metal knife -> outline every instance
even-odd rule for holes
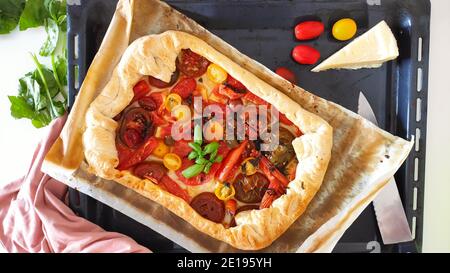
[[[384,244],[397,244],[395,243],[413,241],[410,229],[394,177],[383,187],[383,189],[378,194],[373,202],[375,212],[378,225],[382,238]],[[370,121],[378,126],[376,117],[368,101],[362,92],[360,92],[358,104],[358,114]]]

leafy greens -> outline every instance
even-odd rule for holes
[[[51,60],[51,68],[44,66],[33,53],[32,58],[35,64],[35,70],[28,73],[19,80],[19,87],[17,96],[9,96],[11,106],[10,110],[13,117],[18,119],[23,118],[30,119],[33,125],[38,128],[46,126],[54,119],[61,116],[65,113],[67,105],[67,96],[66,92],[67,78],[67,53],[65,49],[65,33],[67,29],[66,2],[62,0],[0,0],[0,34],[6,34],[13,30],[18,24],[21,31],[30,28],[44,26],[47,34],[47,38],[41,48],[39,54],[42,56],[50,56]],[[63,54],[56,54],[59,50]]]

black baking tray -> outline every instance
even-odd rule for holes
[[[422,247],[424,181],[427,108],[428,64],[430,9],[430,0],[348,0],[262,1],[249,0],[245,1],[166,1],[171,5],[196,21],[247,55],[272,69],[281,66],[288,67],[296,73],[300,86],[324,98],[337,103],[356,112],[359,92],[363,91],[373,107],[381,128],[406,139],[416,138],[418,143],[404,164],[395,176],[410,225],[415,238],[413,242],[387,246],[383,245],[372,206],[368,206],[360,216],[345,233],[335,248],[334,252],[420,252]],[[384,64],[380,69],[364,69],[353,71],[333,71],[318,73],[309,72],[312,67],[298,65],[290,57],[291,49],[298,44],[309,44],[320,50],[323,60],[346,44],[335,41],[329,33],[333,22],[344,17],[354,18],[359,26],[358,35],[364,32],[381,20],[385,20],[391,27],[398,41],[400,55],[397,60]],[[116,0],[82,0],[68,5],[69,98],[72,106],[79,87],[93,58],[97,52],[115,9]],[[133,238],[138,242],[156,252],[182,252],[186,250],[145,226],[94,199],[71,188],[69,192],[70,207],[79,215],[99,225],[107,230],[120,232]],[[293,28],[297,23],[309,19],[321,20],[326,26],[326,34],[315,40],[307,42],[299,42],[294,39]]]

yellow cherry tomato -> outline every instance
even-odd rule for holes
[[[224,69],[217,65],[213,63],[212,63],[208,66],[207,71],[207,77],[212,81],[215,83],[219,84],[224,82],[227,78],[228,74],[227,73]]]
[[[215,195],[216,195],[218,199],[225,201],[235,196],[235,190],[233,186],[234,185],[232,185],[228,183],[219,183],[216,189],[215,190]]]
[[[241,165],[241,169],[244,174],[248,176],[255,174],[257,171],[256,167],[255,166],[252,161],[256,158],[253,157],[248,157],[243,161]]]
[[[175,93],[170,93],[165,99],[164,106],[165,104],[166,109],[170,111],[176,106],[181,104],[182,103],[182,99],[181,96]]]
[[[153,150],[152,154],[159,158],[163,158],[169,151],[169,147],[162,141],[158,141],[158,143],[157,147]]]
[[[345,18],[338,21],[333,25],[332,32],[333,36],[338,40],[343,41],[351,40],[349,39],[353,38],[357,31],[357,25],[355,21],[353,19],[349,18]]]
[[[191,109],[186,105],[178,105],[174,107],[171,112],[171,115],[176,118],[177,121],[182,121],[182,122],[186,121],[191,120]]]
[[[181,158],[177,155],[173,153],[167,153],[163,158],[163,163],[166,168],[170,170],[174,171],[178,170],[181,166],[182,165],[182,161]]]
[[[224,128],[222,124],[218,121],[209,120],[205,125],[204,134],[204,138],[208,141],[218,141],[223,140],[224,136]]]

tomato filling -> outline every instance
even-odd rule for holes
[[[116,144],[119,160],[117,169],[129,171],[138,178],[149,180],[170,193],[188,202],[199,215],[214,222],[230,227],[236,225],[234,217],[242,211],[268,208],[278,198],[285,193],[289,182],[294,179],[298,163],[292,144],[293,140],[302,134],[299,128],[283,114],[279,112],[279,144],[270,152],[261,152],[261,145],[270,143],[262,138],[262,133],[270,130],[274,122],[269,114],[258,113],[257,122],[252,122],[254,118],[248,113],[241,113],[230,119],[220,118],[219,114],[251,105],[263,105],[271,109],[271,105],[251,92],[240,82],[227,73],[224,69],[189,49],[182,49],[176,61],[176,69],[168,83],[152,76],[143,77],[133,88],[134,96],[128,107],[114,118],[119,124],[117,131]],[[244,127],[244,141],[237,137],[238,131],[233,130],[238,123],[240,117]],[[196,99],[202,101],[201,119],[193,120],[194,113],[200,111],[193,106]],[[234,139],[224,141],[224,136],[229,133],[229,128],[233,128],[232,134]],[[210,106],[216,110],[206,113]],[[268,119],[265,124],[260,119]],[[197,126],[200,120],[203,126]],[[180,135],[189,139],[178,138]]]

